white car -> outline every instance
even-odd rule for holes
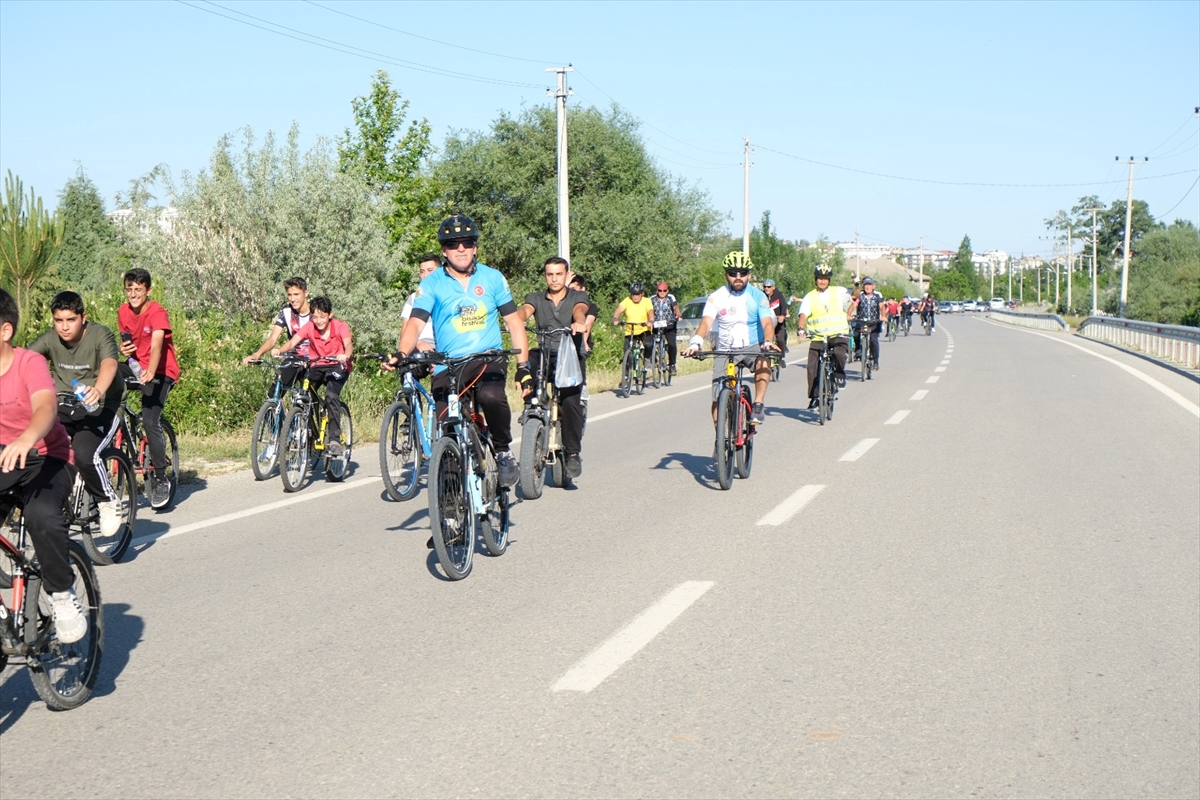
[[[1003,310],[1005,306],[1006,302],[1003,298],[999,297],[993,297],[989,302],[989,306],[991,310]]]
[[[950,313],[962,313],[964,309],[962,302],[958,301],[951,301],[950,306]]]
[[[969,311],[974,312],[978,310],[978,306],[976,301],[967,300],[963,304],[961,309],[965,312]]]

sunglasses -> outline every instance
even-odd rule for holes
[[[447,242],[442,246],[448,250],[457,250],[461,248],[470,248],[475,247],[477,243],[476,240],[460,240],[452,242]]]
[[[726,276],[743,277],[748,276],[752,272],[748,269],[740,268],[734,269],[726,269],[725,272]]]
[[[668,290],[664,289],[657,289],[656,292],[659,293],[667,293]]]

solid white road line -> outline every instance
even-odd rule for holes
[[[857,444],[839,458],[839,461],[848,462],[856,461],[877,443],[881,439],[877,438],[867,438]]]
[[[923,399],[927,395],[929,390],[921,389],[923,390],[917,390],[914,394],[910,399],[910,401],[917,401]]]
[[[1080,345],[1060,339],[1050,335],[1022,329],[1002,323],[993,322],[989,320],[989,324],[995,325],[1010,330],[1042,337],[1076,349],[1110,363],[1149,385],[1194,415],[1200,418],[1200,407],[1169,387],[1143,372],[1107,356],[1090,350]]]
[[[711,383],[698,387],[682,391],[669,395],[622,408],[592,417],[590,415],[587,421],[589,424],[622,414],[626,413],[690,394],[702,391],[711,391]]]
[[[779,504],[770,512],[759,519],[756,525],[780,525],[786,522],[798,512],[826,486],[823,485],[807,485],[802,487]]]
[[[938,383],[940,376],[932,376],[927,379],[926,383],[931,384]]]
[[[132,540],[133,544],[157,541],[263,513],[322,498],[337,493],[365,486],[373,485],[383,480],[379,475],[361,480],[339,484],[325,489],[300,495],[294,495],[282,500],[254,507],[241,511],[177,527],[170,527],[165,532],[138,537]]]
[[[569,691],[590,692],[638,652],[714,585],[713,581],[688,581],[679,585],[570,669],[552,687],[552,692]]]
[[[909,410],[900,410],[891,416],[884,424],[887,425],[897,425],[912,412]]]

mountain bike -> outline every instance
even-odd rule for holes
[[[618,393],[621,397],[628,398],[635,390],[639,395],[644,394],[646,383],[646,369],[643,346],[640,342],[635,340],[632,331],[635,323],[624,323],[626,329],[621,378]]]
[[[406,501],[415,496],[419,489],[419,477],[422,464],[430,459],[435,435],[435,405],[432,397],[416,377],[428,369],[428,362],[423,353],[415,352],[408,358],[401,360],[394,366],[401,381],[392,402],[383,414],[379,438],[380,467],[386,491],[391,498],[397,501]],[[361,358],[384,361],[390,357],[386,354],[368,354]]]
[[[831,351],[831,341],[827,339],[819,354],[818,365],[818,384],[817,388],[818,406],[818,419],[821,426],[832,419],[832,414],[838,388],[836,382],[835,358]]]
[[[889,342],[895,342],[898,334],[899,322],[897,317],[894,315],[888,318],[887,337]]]
[[[122,524],[112,536],[104,536],[99,525],[99,508],[84,484],[80,471],[76,466],[74,484],[65,511],[70,532],[79,535],[85,550],[95,564],[107,566],[119,560],[131,543],[136,522],[137,502],[137,490],[134,468],[125,452],[110,445],[99,452],[101,463],[100,476],[118,506],[118,514]],[[59,411],[82,410],[82,404],[72,393],[58,393]]]
[[[859,344],[861,358],[860,373],[860,381],[872,380],[873,364],[870,351],[871,334],[880,323],[876,321],[864,321],[860,323]]]
[[[254,359],[246,363],[253,365],[271,366],[275,374],[274,382],[255,418],[252,433],[250,450],[252,471],[257,481],[267,480],[278,464],[278,457],[280,434],[286,409],[286,400],[287,390],[280,375],[283,369],[295,366],[299,363],[296,359],[285,356],[283,360]]]
[[[906,338],[910,333],[911,327],[911,313],[906,314],[902,314],[901,321],[901,329]]]
[[[295,358],[307,364],[300,384],[289,393],[291,405],[284,418],[281,436],[281,477],[285,492],[295,492],[301,488],[312,464],[318,458],[323,459],[326,479],[332,482],[343,482],[349,471],[353,438],[353,425],[349,408],[342,403],[340,440],[343,452],[340,456],[331,456],[328,451],[326,437],[329,420],[329,410],[325,399],[310,385],[309,370],[319,362],[338,363],[332,358]]]
[[[922,325],[926,336],[931,336],[932,320],[928,312],[922,314]]]
[[[559,400],[559,392],[550,369],[550,349],[541,346],[541,356],[538,360],[538,371],[535,377],[535,391],[527,401],[519,420],[522,430],[519,485],[524,499],[537,499],[542,495],[545,471],[549,467],[553,484],[564,489],[568,482],[565,472],[566,453],[562,440],[561,406]],[[538,338],[540,347],[542,342],[557,342],[556,335],[572,335],[569,327],[529,328]]]
[[[667,328],[672,322],[665,320],[652,323],[653,330],[649,370],[650,381],[655,388],[662,386],[670,386],[672,377],[670,371],[669,356],[666,342]]]
[[[58,641],[49,602],[42,590],[42,575],[29,542],[18,494],[11,492],[0,495],[0,673],[4,670],[10,657],[23,658],[36,691],[49,708],[56,710],[74,709],[88,700],[99,672],[103,641],[103,611],[97,577],[82,545],[72,539],[68,543],[68,560],[73,576],[73,588],[87,620],[88,632],[77,642],[68,644]]]
[[[435,442],[429,467],[429,511],[434,549],[444,572],[451,580],[461,580],[470,573],[477,535],[482,539],[487,550],[492,556],[501,556],[507,549],[510,520],[509,488],[500,485],[493,444],[483,416],[476,408],[473,387],[484,371],[486,361],[504,361],[518,350],[489,350],[482,353],[459,357],[448,357],[439,353],[428,354],[431,363],[444,365],[448,370],[447,404],[441,420],[441,435]]]
[[[135,380],[126,378],[126,390],[117,414],[118,429],[112,441],[112,446],[125,452],[134,469],[135,474],[142,478],[142,491],[150,505],[150,479],[153,473],[148,438],[140,410],[135,412],[128,403],[132,394],[141,397],[141,384]],[[179,483],[179,454],[177,438],[172,425],[164,414],[161,418],[161,427],[164,437],[167,462],[165,473],[169,484],[168,501],[154,510],[163,511],[170,507],[175,498]]]
[[[718,484],[723,491],[731,488],[734,475],[743,479],[750,477],[753,460],[753,441],[757,427],[751,421],[753,399],[749,387],[743,379],[747,358],[779,359],[782,355],[776,351],[747,352],[736,350],[699,351],[693,357],[700,359],[722,357],[728,358],[726,370],[717,399],[716,441],[714,453]]]

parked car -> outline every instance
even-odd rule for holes
[[[989,302],[989,308],[992,310],[1000,310],[1004,309],[1006,303],[1004,299],[1000,297],[993,297]]]
[[[950,313],[963,313],[963,303],[960,301],[950,301]]]
[[[965,312],[969,311],[972,312],[979,310],[978,307],[977,302],[972,300],[966,300],[962,305],[962,310]]]
[[[1018,301],[1012,300],[1007,303],[1007,307],[1011,310],[1015,310],[1018,306]]]
[[[707,300],[707,295],[690,300],[680,307],[680,318],[676,325],[677,335],[677,341],[680,347],[686,347],[689,339],[695,334],[702,318],[702,313]],[[710,332],[709,345],[713,345],[715,340]]]
[[[941,301],[937,303],[937,313],[941,313],[943,314],[952,312],[952,304],[947,301]]]

